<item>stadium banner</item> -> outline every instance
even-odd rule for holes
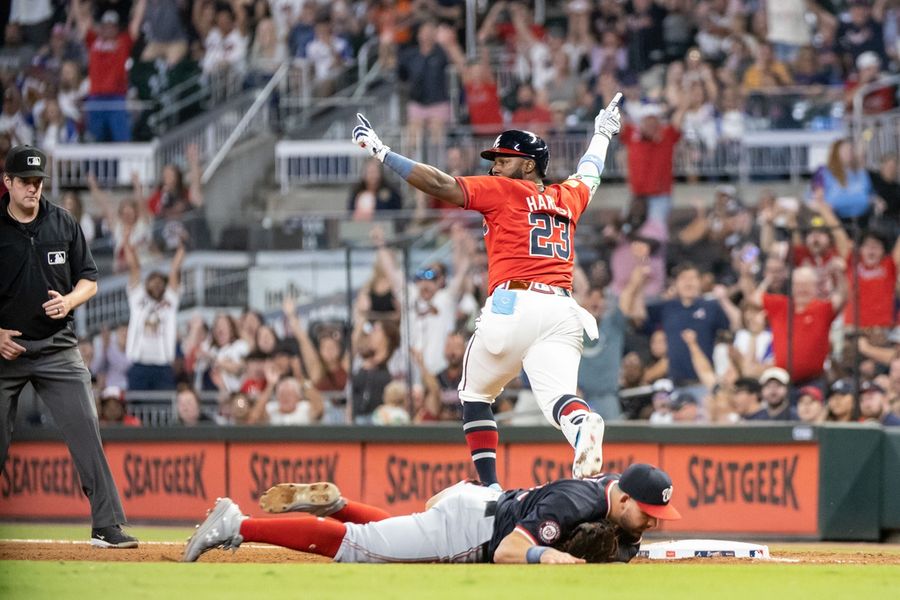
[[[792,444],[663,445],[660,466],[670,474],[674,483],[673,503],[683,516],[682,520],[665,522],[665,531],[759,533],[815,536],[818,532],[819,483],[819,447],[813,443]]]
[[[225,454],[226,446],[224,442],[205,441],[201,442],[158,442],[137,441],[129,443],[108,441],[104,446],[113,476],[116,482],[127,517],[131,520],[150,519],[159,519],[163,511],[170,519],[185,520],[195,519],[213,504],[216,498],[226,494]]]
[[[343,443],[233,442],[228,445],[227,469],[228,473],[228,494],[241,508],[245,514],[260,516],[266,514],[259,508],[258,499],[270,487],[278,483],[308,483],[320,481],[332,481],[338,485],[343,495],[358,500],[362,495],[361,444],[357,442]]]
[[[0,517],[14,517],[83,518],[90,515],[90,506],[82,491],[77,471],[65,444],[57,442],[16,442],[11,444],[0,482]]]
[[[506,467],[506,475],[500,477],[507,488],[526,488],[544,484],[552,480],[571,477],[573,454],[572,448],[563,439],[559,443],[523,444],[509,444],[501,448],[502,454],[501,460]],[[632,463],[641,463],[660,464],[660,449],[658,444],[646,443],[608,443],[603,446],[604,471],[620,473]]]
[[[365,444],[363,464],[360,472],[363,480],[362,501],[380,507],[395,515],[422,511],[428,499],[445,488],[465,479],[478,479],[468,448],[463,444],[395,443],[391,444],[370,443]]]

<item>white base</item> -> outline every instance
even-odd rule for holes
[[[770,558],[768,546],[760,544],[721,540],[697,539],[683,540],[642,544],[637,557],[666,560],[690,558],[705,558],[720,557],[766,559]]]

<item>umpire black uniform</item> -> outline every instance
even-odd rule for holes
[[[19,395],[29,381],[51,413],[70,451],[85,494],[90,501],[93,527],[91,541],[94,546],[122,548],[137,547],[137,540],[123,532],[119,525],[125,522],[125,513],[102,446],[89,372],[78,352],[72,314],[74,309],[95,294],[98,272],[80,226],[68,212],[50,203],[41,195],[47,161],[43,152],[31,146],[17,146],[8,152],[3,180],[9,191],[0,200],[0,360],[0,469],[5,464],[12,435]]]

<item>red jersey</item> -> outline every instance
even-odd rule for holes
[[[89,49],[88,71],[91,95],[125,95],[128,90],[128,78],[126,68],[126,62],[130,56],[133,44],[133,40],[127,31],[121,32],[115,40],[106,40],[98,36],[94,30],[89,30],[86,36],[86,42]]]
[[[628,180],[633,194],[640,196],[671,195],[673,177],[673,161],[674,149],[681,136],[680,131],[671,125],[662,126],[658,140],[644,138],[639,129],[631,124],[626,124],[621,130],[620,141],[628,147],[627,161],[629,173]]]
[[[830,328],[835,316],[834,309],[830,301],[814,300],[802,311],[795,310],[792,328],[792,349],[790,374],[793,382],[802,382],[820,376],[824,369],[824,364],[831,347],[829,337]],[[788,297],[784,295],[764,294],[762,302],[767,313],[773,336],[776,366],[787,369],[788,339]]]
[[[858,262],[857,281],[857,290],[853,288],[854,278],[852,265],[848,265],[847,272],[849,296],[844,316],[846,324],[853,324],[855,320],[855,297],[859,297],[859,327],[893,327],[895,319],[894,309],[895,293],[895,284],[897,276],[897,268],[891,256],[884,256],[879,264],[869,268],[864,263]]]
[[[469,121],[474,131],[479,134],[494,133],[503,130],[503,118],[496,84],[492,81],[484,81],[477,83],[468,83],[464,86],[469,115]]]
[[[574,239],[576,223],[590,201],[588,186],[573,179],[545,187],[542,193],[534,182],[495,176],[456,177],[465,195],[465,209],[478,211],[483,215],[485,244],[488,257],[489,289],[491,293],[500,283],[515,279],[542,283],[571,289],[574,263]]]

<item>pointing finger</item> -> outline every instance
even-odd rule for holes
[[[621,99],[623,95],[621,92],[617,92],[605,110],[612,112],[611,111],[616,108]]]
[[[365,116],[360,113],[357,113],[357,117],[360,123],[364,126],[371,129],[372,127],[370,123],[366,118]]]

